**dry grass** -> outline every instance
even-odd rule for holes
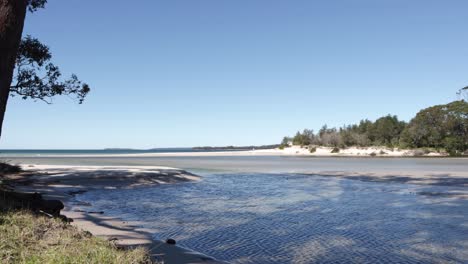
[[[93,263],[138,264],[147,263],[151,263],[147,253],[144,249],[120,250],[112,243],[92,236],[88,233],[81,231],[76,228],[58,220],[34,215],[28,212],[24,211],[22,212],[16,212],[0,213],[0,263]]]

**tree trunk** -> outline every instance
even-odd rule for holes
[[[0,138],[1,135],[6,108],[15,65],[16,56],[21,39],[27,8],[28,0],[0,0]]]

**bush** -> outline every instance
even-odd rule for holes
[[[340,151],[340,149],[338,147],[334,147],[331,152],[332,153],[339,153]]]
[[[468,120],[466,117],[468,114],[468,103],[462,100],[453,102],[445,105],[437,105],[420,111],[410,122],[401,135],[400,141],[405,146],[413,148],[429,147],[430,148],[445,148],[448,153],[455,154],[465,151],[468,147],[466,140],[468,135],[466,128],[468,125]]]
[[[309,153],[314,153],[318,150],[317,149],[316,147],[311,147],[309,151],[311,152]]]
[[[374,152],[373,152],[369,154],[371,157],[374,157],[378,155]]]
[[[466,144],[462,139],[454,137],[447,137],[444,141],[445,150],[449,153],[450,156],[460,156],[466,149]]]
[[[381,155],[385,155],[388,154],[384,151],[382,150],[378,153]]]
[[[285,148],[285,146],[284,145],[280,145],[279,148],[280,150],[284,150]]]

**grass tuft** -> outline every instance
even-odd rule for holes
[[[129,250],[120,250],[112,243],[102,239],[91,236],[87,232],[81,231],[74,227],[59,220],[34,215],[26,211],[16,212],[0,213],[0,263],[84,263],[135,264],[152,263],[145,249],[140,248]]]

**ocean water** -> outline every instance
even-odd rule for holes
[[[69,155],[103,155],[126,154],[132,154],[155,153],[168,153],[191,152],[200,152],[203,150],[199,150],[190,148],[158,148],[145,150],[133,149],[124,149],[115,148],[111,149],[6,149],[0,150],[0,157],[20,157],[43,156],[47,156],[54,155],[52,156]]]

